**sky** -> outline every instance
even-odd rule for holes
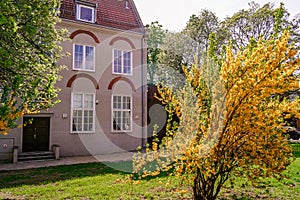
[[[215,13],[219,19],[219,20],[223,20],[227,16],[229,17],[240,10],[249,8],[248,4],[252,0],[134,0],[139,13],[144,25],[149,24],[152,22],[157,21],[166,29],[173,31],[181,31],[185,26],[191,15],[194,14],[198,15],[199,12],[203,9],[207,9]],[[291,14],[293,16],[300,13],[300,0],[255,0],[255,2],[260,4],[261,6],[269,2],[274,3],[275,7],[279,7],[281,1],[284,3],[286,8]]]

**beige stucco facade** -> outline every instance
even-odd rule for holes
[[[58,64],[67,66],[61,73],[62,79],[56,83],[61,90],[58,96],[61,102],[50,109],[28,117],[41,117],[50,118],[49,131],[49,146],[47,150],[51,151],[53,145],[60,145],[60,156],[96,155],[124,151],[131,151],[145,144],[145,139],[147,135],[145,126],[146,122],[147,99],[146,90],[146,46],[144,34],[139,31],[131,30],[127,31],[81,22],[69,20],[62,20],[57,28],[66,28],[70,34],[70,39],[62,43],[63,51],[69,55],[61,59]],[[72,131],[72,93],[85,93],[94,94],[94,131],[81,133]],[[130,131],[114,131],[112,126],[112,95],[121,95],[130,96],[132,108],[131,114],[132,126]],[[73,58],[74,44],[86,45],[95,47],[95,71],[77,70],[73,70]],[[4,160],[8,161],[12,159],[12,152],[13,146],[19,146],[18,151],[23,153],[23,132],[24,126],[14,129],[6,136],[0,136],[0,160]],[[132,75],[116,74],[113,73],[113,49],[128,51],[132,52]],[[22,118],[19,123],[23,123]]]

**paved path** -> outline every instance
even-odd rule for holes
[[[64,165],[68,165],[84,163],[103,162],[112,162],[125,161],[132,160],[132,157],[134,153],[130,152],[121,152],[119,153],[107,154],[103,155],[89,156],[64,157],[63,157],[58,160],[39,161],[25,162],[12,163],[4,164],[0,164],[0,171],[6,171],[17,170],[26,169],[37,168],[55,166]]]

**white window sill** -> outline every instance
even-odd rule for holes
[[[91,72],[95,72],[95,70],[79,69],[75,68],[71,69],[74,71],[78,71]]]

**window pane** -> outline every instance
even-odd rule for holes
[[[113,69],[115,70],[112,70],[116,73],[122,73],[122,51],[118,50],[114,50],[114,59],[113,66],[114,64]]]
[[[93,20],[93,9],[91,8],[80,6],[80,19],[92,22]]]
[[[123,97],[123,109],[131,109],[131,105],[129,104],[131,104],[130,97]]]
[[[116,109],[121,109],[122,107],[122,103],[121,100],[122,102],[122,97],[120,96],[113,96],[113,108]]]
[[[84,131],[92,131],[93,129],[93,111],[84,111]]]
[[[121,120],[122,122],[121,117],[121,111],[114,111],[113,114],[113,130],[121,130]]]
[[[72,128],[73,131],[82,131],[82,111],[80,110],[73,110]]]
[[[93,108],[94,106],[94,95],[92,94],[85,94],[84,99],[84,108]]]
[[[131,112],[129,111],[123,111],[122,123],[123,127],[122,125],[123,130],[130,130],[131,128]]]
[[[124,70],[124,74],[131,74],[131,52],[125,52],[123,56],[123,62]]]
[[[74,68],[78,69],[82,69],[83,67],[83,47],[84,46],[80,45],[75,44],[74,57]]]
[[[89,111],[89,117],[88,130],[91,131],[93,130],[93,111]]]
[[[82,108],[83,106],[83,101],[82,98],[83,100],[83,95],[81,94],[73,94],[73,108]]]
[[[91,70],[95,69],[94,68],[94,47],[86,46],[85,57],[86,61],[86,65],[85,68]]]

